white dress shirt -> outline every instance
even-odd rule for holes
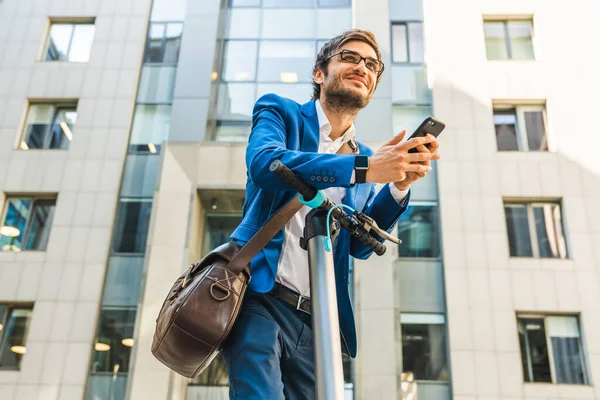
[[[302,234],[306,216],[311,209],[304,205],[285,226],[285,235],[277,271],[276,281],[306,297],[310,297],[310,281],[309,276],[308,253],[300,247],[299,241]],[[335,140],[330,139],[331,127],[318,99],[315,103],[320,130],[320,137],[318,153],[335,154],[341,147],[345,143],[354,137],[356,131],[353,123],[344,134]],[[346,196],[346,188],[340,187],[331,187],[323,190],[324,195],[336,204],[341,204]],[[390,191],[395,200],[399,203],[406,197],[408,190],[404,191],[398,190],[394,184],[390,183]],[[354,172],[350,181],[354,182]]]

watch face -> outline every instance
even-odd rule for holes
[[[355,168],[360,169],[365,169],[369,167],[369,161],[367,156],[357,156],[356,159],[355,164]]]

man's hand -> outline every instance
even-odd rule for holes
[[[407,172],[405,179],[394,183],[396,187],[400,190],[408,190],[410,187],[410,185],[419,179],[423,178],[427,174],[420,172]],[[419,153],[435,153],[439,147],[439,143],[433,135],[429,134],[425,137],[431,137],[433,140],[428,146],[422,145],[417,146],[416,148]],[[430,160],[427,161],[421,162],[419,163],[423,165],[430,166]],[[438,157],[439,160],[439,154]]]
[[[422,176],[431,170],[430,161],[435,159],[439,159],[439,154],[434,152],[419,150],[421,147],[427,149],[424,145],[429,144],[433,147],[435,142],[435,149],[440,146],[432,135],[427,135],[426,137],[414,138],[402,143],[401,143],[406,133],[405,129],[378,150],[373,156],[369,157],[369,166],[366,177],[366,181],[370,182],[383,183],[395,182],[399,190],[404,185],[404,181],[408,179],[408,174],[415,177],[408,185]],[[415,153],[407,153],[410,148],[416,148],[421,152]],[[402,185],[400,188],[398,184]]]

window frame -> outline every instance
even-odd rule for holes
[[[423,62],[415,62],[411,60],[411,47],[410,43],[411,39],[410,35],[409,24],[421,24],[421,32],[425,33],[423,29],[424,24],[422,20],[406,20],[404,21],[392,21],[390,25],[391,53],[391,64],[399,66],[426,66],[425,58],[424,39],[424,34],[423,37],[423,54],[424,58]],[[408,61],[404,62],[394,60],[394,26],[403,26],[405,31],[406,44],[406,57]]]
[[[565,226],[565,216],[563,208],[562,201],[558,200],[553,201],[551,200],[546,201],[544,200],[524,201],[503,199],[503,208],[514,206],[526,206],[527,219],[532,251],[532,256],[514,256],[510,254],[510,245],[509,248],[509,258],[542,259],[567,260],[571,258]],[[547,205],[558,206],[560,211],[562,236],[564,240],[565,250],[565,257],[540,257],[539,239],[536,229],[533,206],[543,206]],[[508,227],[506,224],[506,211],[504,211],[505,225],[504,223],[507,233],[507,240],[509,240],[509,234]]]
[[[29,210],[30,214],[27,220],[21,242],[23,244],[27,243],[27,239],[29,238],[32,221],[31,214],[37,201],[41,201],[54,200],[54,210],[51,217],[52,220],[49,229],[49,238],[52,228],[53,220],[56,209],[58,197],[57,195],[24,196],[18,196],[12,195],[5,197],[0,226],[2,226],[6,222],[6,218],[8,211],[8,202],[13,199],[31,200],[31,205]],[[47,251],[47,247],[43,250],[37,249],[32,249],[20,248],[19,252],[43,252]],[[0,254],[5,252],[0,247]]]
[[[495,116],[497,111],[501,112],[514,110],[514,114],[516,119],[516,129],[518,152],[554,153],[555,151],[549,130],[548,123],[547,107],[545,102],[543,103],[533,103],[529,104],[525,103],[514,103],[497,101],[492,103],[492,116]],[[525,115],[526,112],[540,112],[541,110],[543,120],[545,137],[547,142],[548,150],[530,150],[529,145],[528,134],[526,126]],[[511,152],[511,150],[499,150],[496,141],[496,151],[500,153]],[[494,129],[496,124],[494,122]]]
[[[27,105],[25,118],[22,129],[20,129],[20,136],[18,146],[14,150],[23,151],[40,151],[44,150],[57,151],[67,151],[73,139],[69,140],[69,146],[62,148],[53,147],[55,148],[46,147],[51,142],[51,133],[55,125],[56,120],[60,112],[64,110],[72,110],[76,113],[78,113],[78,100],[75,99],[54,102],[32,101],[28,101]],[[32,106],[48,106],[52,107],[52,116],[51,121],[44,133],[44,147],[31,149],[27,144],[28,132],[28,118]],[[73,126],[72,133],[74,137],[75,126]]]
[[[534,36],[535,28],[534,20],[533,16],[526,16],[514,18],[510,18],[493,16],[487,16],[483,18],[483,33],[484,43],[486,50],[486,61],[536,61],[536,57],[535,34]],[[508,27],[509,22],[530,22],[532,31],[531,39],[532,53],[532,59],[514,59],[512,52],[511,39]],[[485,23],[503,23],[504,42],[507,55],[507,59],[489,59],[487,48],[487,37],[485,34]]]
[[[30,319],[30,324],[33,317],[33,313],[34,305],[30,303],[0,303],[0,306],[4,306],[8,309],[4,316],[0,316],[0,326],[2,326],[2,329],[0,329],[0,356],[3,352],[5,344],[5,334],[7,323],[11,316],[13,311],[18,310],[27,310],[31,312]],[[8,366],[4,366],[0,365],[0,371],[21,371],[21,365],[14,367]],[[26,330],[24,341],[24,346],[27,347],[27,340],[29,333],[29,329]],[[23,357],[27,354],[26,353],[21,356]]]
[[[581,320],[581,314],[542,313],[524,313],[516,312],[517,334],[517,341],[520,342],[518,328],[520,319],[542,319],[545,331],[545,339],[548,355],[548,360],[550,365],[551,383],[545,382],[525,381],[525,372],[523,369],[523,355],[519,349],[523,381],[524,384],[541,384],[564,385],[569,385],[586,386],[591,385],[591,381],[590,376],[587,357],[587,349],[585,345],[584,337]],[[582,369],[584,377],[584,384],[570,383],[561,383],[557,382],[554,351],[548,332],[546,319],[549,317],[572,317],[576,318],[579,333],[578,340],[581,352],[581,357]],[[529,353],[526,355],[528,360],[531,358]]]
[[[80,25],[92,25],[96,28],[96,17],[90,18],[64,18],[51,19],[47,29],[43,50],[38,60],[41,62],[58,62],[81,63],[90,62],[88,61],[71,61],[68,59],[73,41],[75,30],[75,26]],[[47,60],[48,49],[51,41],[51,34],[53,25],[72,25],[73,29],[70,36],[66,54],[67,60]],[[91,48],[94,42],[93,40],[90,49],[90,57],[91,55]],[[95,31],[94,33],[94,41],[95,39]]]

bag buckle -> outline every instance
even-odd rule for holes
[[[301,311],[310,315],[311,313],[301,308],[301,306],[303,303],[303,301],[310,301],[310,298],[303,296],[299,294],[298,297],[298,301],[295,309]]]

